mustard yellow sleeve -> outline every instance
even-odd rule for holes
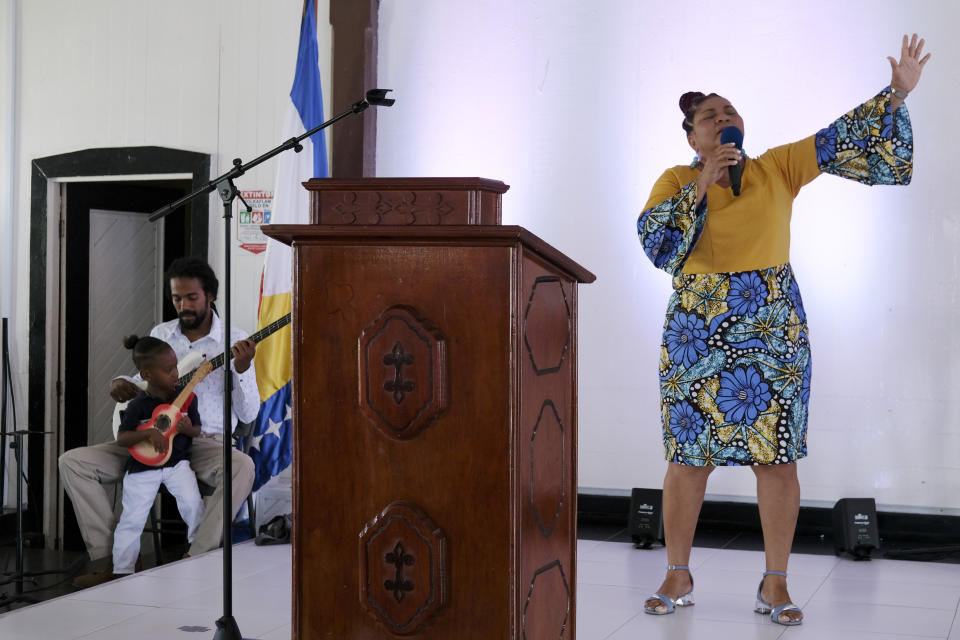
[[[815,145],[815,136],[810,136],[797,142],[784,145],[769,150],[760,158],[769,159],[784,179],[794,197],[798,194],[799,190],[822,173],[817,161],[817,155]]]

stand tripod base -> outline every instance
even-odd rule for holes
[[[243,640],[236,621],[232,616],[224,616],[216,621],[217,630],[214,636],[214,640]]]
[[[39,599],[24,595],[18,594],[11,595],[4,593],[0,593],[0,607],[6,607],[12,604],[17,603],[36,604],[42,601]]]

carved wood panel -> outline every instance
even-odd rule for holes
[[[570,337],[571,312],[561,281],[555,276],[543,276],[537,278],[532,288],[524,314],[524,326],[523,335],[525,348],[537,375],[543,375],[558,372],[569,349]]]
[[[539,530],[544,537],[549,537],[557,525],[566,497],[566,454],[564,424],[552,400],[544,400],[530,442],[530,506]]]
[[[440,331],[414,308],[407,306],[393,306],[381,313],[362,333],[359,339],[360,406],[363,413],[378,429],[391,438],[406,439],[414,438],[445,411],[447,402],[447,375],[445,339]]]
[[[401,635],[414,634],[438,611],[447,604],[446,536],[418,506],[398,500],[391,504],[365,526],[360,535],[359,550],[360,572],[360,598],[367,610],[393,633]]]
[[[336,195],[332,194],[324,201],[326,223],[333,224],[388,225],[443,224],[448,216],[456,211],[462,203],[463,198],[453,194],[438,192],[427,193],[409,192],[346,191]]]
[[[575,584],[576,506],[576,416],[575,395],[576,335],[575,331],[576,289],[559,274],[545,266],[536,256],[525,254],[522,266],[520,357],[522,398],[521,414],[522,432],[526,446],[521,451],[521,478],[524,507],[522,527],[525,534],[521,542],[521,584],[527,585],[527,594],[520,592],[518,604],[522,612],[522,638],[572,640],[575,636],[575,596],[570,585]]]
[[[558,559],[537,570],[530,583],[522,615],[522,631],[524,640],[551,640],[563,638],[570,620],[571,604],[571,591],[562,564]]]

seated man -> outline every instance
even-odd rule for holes
[[[104,485],[115,484],[121,480],[129,453],[127,449],[112,442],[72,449],[59,457],[59,468],[64,487],[73,504],[81,533],[91,561],[111,556],[116,518]],[[179,318],[155,326],[149,335],[169,343],[179,360],[192,352],[200,352],[208,360],[223,352],[221,323],[214,306],[219,283],[208,263],[196,258],[180,258],[173,263],[165,276],[169,294]],[[191,465],[199,481],[216,488],[206,500],[206,510],[188,552],[192,556],[219,547],[222,537],[222,439],[224,434],[222,393],[224,368],[220,367],[207,376],[194,390],[202,424],[202,433],[192,442]],[[238,421],[249,422],[255,419],[259,409],[259,399],[254,366],[255,344],[241,329],[231,328],[232,350],[231,370],[233,379],[231,431]],[[232,514],[237,515],[251,489],[254,477],[254,464],[247,455],[235,449],[232,453]],[[122,402],[132,399],[140,390],[131,378],[116,378],[109,393],[114,400]],[[78,577],[74,583],[85,588],[109,580],[113,574],[112,564],[102,571]]]

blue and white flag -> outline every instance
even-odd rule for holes
[[[256,370],[261,402],[258,423],[248,452],[255,463],[254,491],[292,463],[291,383],[292,358],[290,325],[258,347],[256,357]],[[296,68],[282,139],[286,140],[303,134],[324,121],[316,26],[316,13],[313,0],[307,0],[303,12]],[[309,223],[309,195],[301,183],[311,178],[328,176],[325,136],[323,130],[302,141],[303,149],[299,154],[288,150],[280,155],[270,224],[294,224]],[[263,266],[257,328],[262,328],[290,313],[292,288],[290,247],[269,238]]]

